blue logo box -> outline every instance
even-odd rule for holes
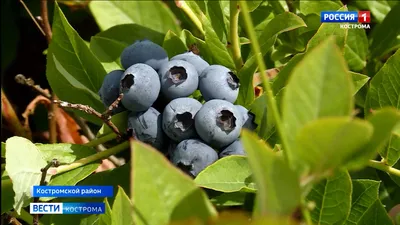
[[[321,21],[321,22],[325,23],[329,22],[334,23],[356,22],[358,22],[358,12],[354,11],[341,12],[335,11],[323,11],[320,13]]]

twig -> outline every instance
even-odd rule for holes
[[[118,97],[107,109],[102,115],[103,120],[106,119],[106,120],[110,120],[111,118],[112,110],[113,112],[114,108],[117,108],[119,104],[123,97],[123,93],[121,93]]]
[[[286,1],[288,8],[289,12],[295,13],[295,9],[296,11],[293,0],[286,0]]]
[[[40,6],[41,12],[41,16],[43,23],[43,28],[46,38],[48,42],[49,45],[52,39],[52,32],[51,27],[49,22],[48,13],[47,0],[40,0],[41,4]]]
[[[392,175],[396,176],[400,178],[400,170],[397,169],[387,165],[383,162],[375,161],[376,160],[371,160],[368,162],[368,166],[382,171]]]
[[[86,105],[69,103],[69,102],[57,100],[53,100],[53,102],[63,108],[70,108],[82,111],[88,114],[93,115],[104,121],[104,123],[108,125],[112,130],[113,132],[117,134],[117,138],[121,139],[123,137],[122,136],[118,129],[108,118],[106,119],[103,118],[103,115],[98,112],[91,107]]]
[[[41,18],[41,24],[45,34],[48,43],[49,45],[52,39],[52,32],[48,16],[48,11],[47,0],[40,0]],[[50,108],[48,112],[49,128],[49,142],[52,143],[56,143],[57,141],[57,123],[55,114],[57,107],[57,105],[52,102],[50,105]],[[58,100],[57,96],[53,93],[52,96],[52,100]]]
[[[16,82],[23,85],[26,85],[32,88],[40,94],[49,99],[50,101],[51,99],[51,94],[46,90],[41,88],[40,85],[35,85],[35,84],[34,80],[30,78],[26,78],[24,75],[20,74],[19,74],[15,76],[15,78]]]
[[[51,167],[58,167],[59,165],[59,163],[57,159],[54,159],[45,166],[47,167],[42,168],[41,171],[41,177],[40,184],[38,185],[42,186],[46,185],[46,181],[45,181],[48,169]],[[39,223],[39,214],[35,214],[33,217],[33,225],[38,225]],[[39,201],[39,197],[35,197],[33,200],[33,202],[37,202]]]
[[[27,12],[28,14],[31,18],[37,27],[44,36],[46,36],[45,32],[44,31],[37,21],[32,14],[29,9],[23,1],[24,0],[20,0],[20,2],[23,6]]]
[[[1,90],[1,108],[2,116],[10,127],[11,130],[14,134],[15,135],[24,137],[28,139],[32,139],[32,136],[31,132],[29,128],[25,128],[19,119],[11,104],[4,92],[2,88]]]
[[[238,71],[242,68],[243,64],[241,53],[240,45],[238,28],[240,8],[237,2],[238,1],[231,0],[230,3],[230,43],[231,41],[233,59],[235,63],[236,69]]]

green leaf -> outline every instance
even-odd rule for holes
[[[130,165],[129,163],[114,169],[104,171],[96,173],[88,177],[77,184],[78,185],[86,186],[89,185],[97,185],[114,186],[114,196],[117,196],[118,186],[124,188],[125,192],[129,191],[130,186],[129,185],[130,180],[126,178],[130,177]],[[41,218],[42,224],[63,225],[69,225],[73,224],[88,225],[83,221],[88,221],[94,218],[98,218],[98,215],[86,215],[81,214],[77,215],[69,215],[68,220],[65,219],[65,215],[45,215]],[[99,202],[99,198],[58,198],[57,201],[60,202]],[[111,205],[113,204],[115,197],[111,197],[107,199]],[[110,223],[106,224],[109,225]]]
[[[294,171],[291,170],[286,162],[272,151],[272,149],[254,134],[246,130],[243,129],[241,139],[249,161],[258,190],[256,200],[256,204],[257,213],[261,215],[272,215],[276,216],[281,215],[290,215],[299,206],[301,193],[299,185],[299,179]]]
[[[273,82],[272,85],[273,93],[276,95],[280,90],[286,86],[291,74],[293,74],[293,70],[300,61],[304,58],[305,54],[304,53],[300,53],[298,54],[297,54],[289,60],[289,61],[278,74],[276,78]]]
[[[349,117],[326,117],[308,123],[297,133],[295,146],[296,151],[290,152],[291,158],[296,159],[291,161],[292,165],[300,172],[315,174],[322,175],[326,172],[345,165],[348,161],[352,160],[353,155],[357,153],[362,153],[364,149],[362,148],[370,139],[373,133],[373,126],[369,123],[363,120],[357,119],[353,119]]]
[[[36,146],[39,150],[46,161],[49,162],[53,159],[57,159],[61,164],[69,164],[75,161],[89,156],[96,153],[95,149],[83,145],[73,144],[62,143],[58,144],[37,144]],[[84,179],[94,172],[100,165],[100,160],[75,169],[52,177],[48,185],[55,185],[53,186],[62,185],[76,185],[80,181]],[[40,201],[48,201],[54,198],[41,198]]]
[[[108,201],[106,197],[104,201],[105,205],[105,213],[100,215],[99,217],[98,224],[99,225],[110,225],[111,223],[112,211]]]
[[[231,56],[228,51],[226,44],[222,43],[219,39],[218,35],[214,31],[210,22],[207,18],[203,18],[203,28],[205,32],[205,43],[210,52],[214,52],[213,53],[214,64],[217,64],[222,65],[232,70],[236,69],[235,68],[235,65]]]
[[[137,40],[147,39],[152,41],[160,45],[162,44],[164,38],[164,34],[158,32],[143,26],[136,24],[123,24],[121,25],[117,25],[97,34],[91,38],[90,45],[91,50],[102,64],[106,71],[109,72],[113,70],[120,69],[122,68],[120,61],[120,56],[123,50],[128,46],[132,44]]]
[[[216,215],[216,212],[205,194],[189,177],[174,166],[160,153],[155,149],[141,142],[133,141],[131,146],[132,156],[132,166],[131,177],[132,181],[135,185],[132,191],[133,195],[131,198],[136,208],[134,221],[138,225],[142,224],[155,225],[161,225],[166,224],[171,220],[176,220],[185,219],[192,217],[206,221]],[[149,162],[153,163],[149,167]]]
[[[124,132],[127,130],[128,112],[129,111],[126,111],[119,113],[111,117],[111,122],[117,127],[120,132]],[[103,124],[99,130],[96,136],[97,138],[102,137],[113,132],[110,127],[105,124]]]
[[[400,110],[400,97],[399,93],[400,87],[400,50],[397,50],[395,54],[390,57],[383,66],[373,78],[370,83],[370,87],[367,96],[365,108],[365,113],[369,115],[370,109],[377,109],[381,108],[385,106],[392,106]]]
[[[200,52],[200,54],[199,55],[206,61],[210,64],[214,64],[213,59],[214,61],[213,51],[210,50],[205,42],[205,41],[202,40],[194,36],[191,32],[187,30],[183,30],[180,36],[183,41],[189,49],[193,46],[196,46]]]
[[[369,122],[373,125],[374,131],[370,141],[365,147],[363,151],[353,157],[353,159],[348,166],[353,168],[358,169],[367,164],[368,160],[372,159],[376,157],[378,151],[382,154],[382,150],[385,146],[389,140],[390,136],[396,125],[400,120],[400,114],[396,109],[386,108],[381,110],[377,111],[372,115],[367,117],[368,122]]]
[[[118,187],[118,192],[115,198],[112,209],[111,216],[111,225],[133,225],[133,206],[129,198],[121,187]]]
[[[256,189],[255,184],[251,176],[251,171],[248,162],[247,158],[243,156],[238,156],[234,155],[234,156],[225,157],[217,161],[198,174],[195,180],[196,184],[202,187],[218,191],[225,192],[250,191],[255,191]]]
[[[365,105],[365,113],[368,114],[370,113],[370,108],[374,110],[388,106],[391,106],[397,109],[400,109],[400,97],[399,93],[400,87],[400,50],[397,50],[395,54],[389,58],[385,64],[378,72],[373,78],[370,83],[370,87],[367,94]],[[399,160],[400,156],[400,141],[397,135],[393,134],[387,147],[380,149],[380,155],[387,160],[389,165],[393,165]]]
[[[206,13],[207,17],[209,20],[214,31],[218,37],[223,43],[227,43],[227,27],[229,27],[229,21],[227,18],[225,22],[225,18],[223,14],[221,5],[221,1],[217,1],[210,0],[206,1],[205,0],[206,8]]]
[[[347,40],[348,29],[343,29],[336,23],[322,23],[315,35],[311,38],[307,45],[307,51],[308,51],[317,46],[325,40],[328,38],[326,37],[334,36],[336,41],[337,46],[339,46],[340,50],[343,52],[345,48],[346,38]],[[342,7],[337,11],[348,11],[346,6]]]
[[[33,185],[39,185],[41,178],[41,169],[46,167],[47,163],[36,146],[26,138],[20,137],[15,136],[7,139],[6,144],[7,148],[6,155],[7,160],[6,165],[6,170],[9,176],[13,183],[13,189],[15,193],[13,206],[17,213],[20,214],[22,208],[28,204],[31,197],[31,189]],[[46,182],[50,179],[51,175],[46,175]]]
[[[6,176],[1,178],[1,214],[2,214],[13,209],[14,199],[14,197],[15,193],[13,189],[13,185],[11,180],[10,177]]]
[[[172,31],[168,31],[166,35],[162,46],[166,51],[168,54],[169,58],[171,58],[176,55],[183,53],[187,51],[187,48],[185,44],[180,37],[179,37],[174,33]]]
[[[180,32],[176,17],[167,6],[166,4],[161,1],[156,0],[154,1],[91,1],[89,4],[89,8],[101,30],[106,30],[116,25],[125,24],[137,24],[152,29],[161,33],[167,33],[168,29],[174,32]]]
[[[367,76],[362,74],[350,71],[349,74],[350,72],[353,82],[354,86],[354,90],[353,94],[355,95],[368,81],[371,78]]]
[[[249,193],[243,192],[231,192],[227,193],[223,193],[210,199],[212,203],[218,207],[236,206],[243,205],[248,194]]]
[[[256,57],[252,57],[251,59],[247,60],[243,66],[239,71],[238,76],[240,83],[239,93],[236,104],[239,104],[245,106],[249,106],[254,100],[255,96],[253,82],[254,73],[256,72],[258,66],[256,62]]]
[[[312,221],[316,224],[325,225],[339,225],[343,224],[346,220],[350,212],[351,207],[352,185],[351,178],[347,171],[337,171],[334,175],[327,178],[321,181],[315,185],[307,196],[307,200],[315,202],[315,208],[311,212]]]
[[[299,64],[292,71],[289,82],[285,88],[282,101],[282,119],[285,123],[283,124],[289,147],[286,151],[290,162],[297,160],[291,154],[296,154],[293,147],[294,141],[300,130],[305,124],[321,117],[334,116],[350,116],[353,105],[353,98],[352,100],[353,89],[350,76],[347,69],[342,55],[336,46],[333,38],[330,38],[319,46],[307,53]]]
[[[315,1],[307,1],[301,0],[299,3],[299,11],[305,15],[311,14],[313,13],[319,15],[321,11],[334,11],[339,10],[342,6],[342,4],[338,1],[329,1],[325,0]]]
[[[377,57],[379,58],[388,53],[400,47],[400,39],[398,35],[400,32],[400,27],[398,23],[398,16],[400,13],[400,4],[396,4],[390,11],[382,22],[382,23],[376,26],[373,30],[371,37],[372,42],[370,46],[370,57],[373,58]]]
[[[372,225],[393,224],[386,211],[379,199],[378,195],[380,182],[371,180],[356,179],[358,180],[352,180],[353,186],[352,198],[353,200],[350,214],[345,223],[345,225],[358,225],[365,224]]]
[[[363,69],[366,65],[366,59],[368,51],[368,41],[367,36],[365,30],[361,29],[349,29],[348,31],[346,43],[345,45],[344,56],[348,65],[350,70],[359,71]]]
[[[282,33],[296,29],[301,27],[305,27],[306,25],[302,19],[294,13],[289,12],[285,12],[278,15],[271,20],[267,25],[262,33],[258,39],[260,47],[261,54],[264,56],[267,52],[271,50],[271,48],[274,44],[278,35]],[[248,58],[254,57],[254,52],[251,52]]]
[[[48,50],[46,75],[51,87],[60,99],[73,103],[78,103],[90,106],[96,110],[102,112],[105,108],[97,93],[101,86],[106,72],[101,64],[88,47],[76,31],[71,27],[57,3],[55,3],[54,16],[52,25],[53,37]],[[95,117],[80,111],[76,111],[77,114],[96,124],[100,124],[100,120]]]

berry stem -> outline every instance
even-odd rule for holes
[[[99,138],[94,139],[89,142],[83,145],[90,147],[93,147],[103,144],[116,138],[117,136],[118,135],[114,133],[110,133],[106,135]]]
[[[283,124],[281,120],[276,101],[274,97],[273,91],[267,78],[267,74],[265,74],[266,68],[265,64],[263,60],[263,56],[260,53],[260,47],[254,29],[253,23],[249,14],[247,3],[244,1],[238,1],[240,5],[243,17],[244,17],[245,27],[250,39],[252,48],[254,53],[255,53],[258,65],[258,69],[259,69],[262,82],[263,89],[266,91],[268,108],[271,109],[272,115],[276,123],[276,125],[283,147],[283,155],[288,163],[288,156],[287,151],[290,151],[287,139],[285,133],[283,129]]]
[[[387,165],[383,162],[375,161],[376,160],[371,160],[368,162],[368,166],[382,171],[395,176],[400,178],[400,170],[397,169]]]
[[[301,211],[303,216],[303,218],[305,221],[307,225],[313,225],[312,219],[311,216],[310,211],[307,206],[305,202],[306,201],[302,201]]]
[[[230,39],[232,50],[233,59],[236,67],[236,69],[238,72],[241,68],[243,64],[241,53],[239,37],[238,29],[239,17],[240,10],[237,1],[230,1]]]
[[[63,165],[56,168],[56,173],[52,175],[57,175],[86,165],[102,159],[108,158],[109,156],[114,155],[128,148],[129,148],[129,143],[130,142],[126,141],[122,143],[106,150],[102,152],[97,153],[84,158],[82,158],[68,165]]]
[[[192,21],[196,26],[199,31],[204,35],[205,35],[205,31],[203,29],[201,21],[185,1],[181,0],[176,0],[175,2],[177,7],[183,10],[186,14]]]

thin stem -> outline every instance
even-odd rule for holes
[[[201,20],[199,19],[193,11],[187,4],[185,1],[181,0],[176,0],[178,1],[175,1],[177,7],[182,9],[186,14],[192,21],[196,26],[199,31],[200,31],[204,36],[205,32],[203,29]]]
[[[260,49],[256,34],[255,33],[253,24],[249,14],[247,3],[244,1],[239,1],[242,13],[245,23],[245,27],[250,38],[251,44],[253,51],[256,55],[258,65],[261,76],[262,84],[263,88],[266,92],[267,96],[267,104],[269,109],[271,109],[271,112],[276,123],[276,125],[283,147],[283,154],[287,162],[288,158],[287,150],[288,152],[290,147],[288,144],[283,128],[282,123],[274,95],[269,82],[265,73],[266,69],[265,63],[264,63],[262,55],[260,53]]]
[[[238,28],[239,18],[239,12],[240,12],[238,3],[237,2],[232,0],[231,2],[230,0],[230,38],[233,58],[236,68],[237,72],[238,71],[242,68],[243,64],[241,53],[240,43],[239,36]]]
[[[47,0],[41,0],[40,4],[41,12],[41,16],[43,23],[43,29],[46,36],[46,38],[48,42],[48,45],[51,41],[52,37],[52,32],[51,27],[49,22],[48,13]]]
[[[54,175],[63,173],[83,166],[102,159],[108,158],[109,156],[114,155],[128,148],[129,148],[129,143],[130,142],[126,141],[105,151],[97,153],[93,155],[83,158],[80,159],[68,165],[62,165],[55,169],[57,171]]]
[[[96,137],[95,135],[89,127],[81,117],[77,116],[74,114],[72,114],[72,116],[80,127],[84,135],[91,141],[95,139],[96,139]],[[118,166],[122,166],[122,164],[118,158],[112,155],[108,158],[114,165]],[[105,151],[106,149],[103,144],[98,144],[96,148],[96,149],[98,152]],[[94,147],[96,146],[91,146]]]
[[[33,21],[37,27],[43,35],[43,36],[47,36],[46,35],[44,31],[40,25],[37,21],[32,14],[29,9],[23,1],[24,0],[20,0],[20,2],[23,6],[26,11]]]
[[[10,102],[4,92],[2,88],[1,91],[1,106],[2,117],[6,122],[9,126],[14,135],[25,137],[25,138],[30,139],[32,138],[30,129],[27,126],[26,128],[23,126]]]
[[[103,144],[116,138],[118,136],[114,133],[110,133],[106,135],[99,138],[94,139],[89,142],[84,144],[84,145],[89,147],[93,147]]]
[[[303,218],[305,221],[307,225],[313,225],[313,224],[310,212],[307,206],[307,204],[306,206],[304,201],[303,204],[301,208],[301,213],[302,211]]]
[[[54,102],[54,101],[59,99],[57,97],[53,92],[52,97],[52,101],[48,112],[49,130],[49,142],[52,143],[56,143],[57,141],[57,125],[56,116],[57,106]],[[41,20],[46,39],[49,45],[52,39],[52,32],[48,16],[48,7],[47,0],[40,0]]]
[[[397,169],[387,165],[384,163],[379,161],[371,160],[368,162],[368,166],[382,171],[398,177],[400,178],[400,170]]]

